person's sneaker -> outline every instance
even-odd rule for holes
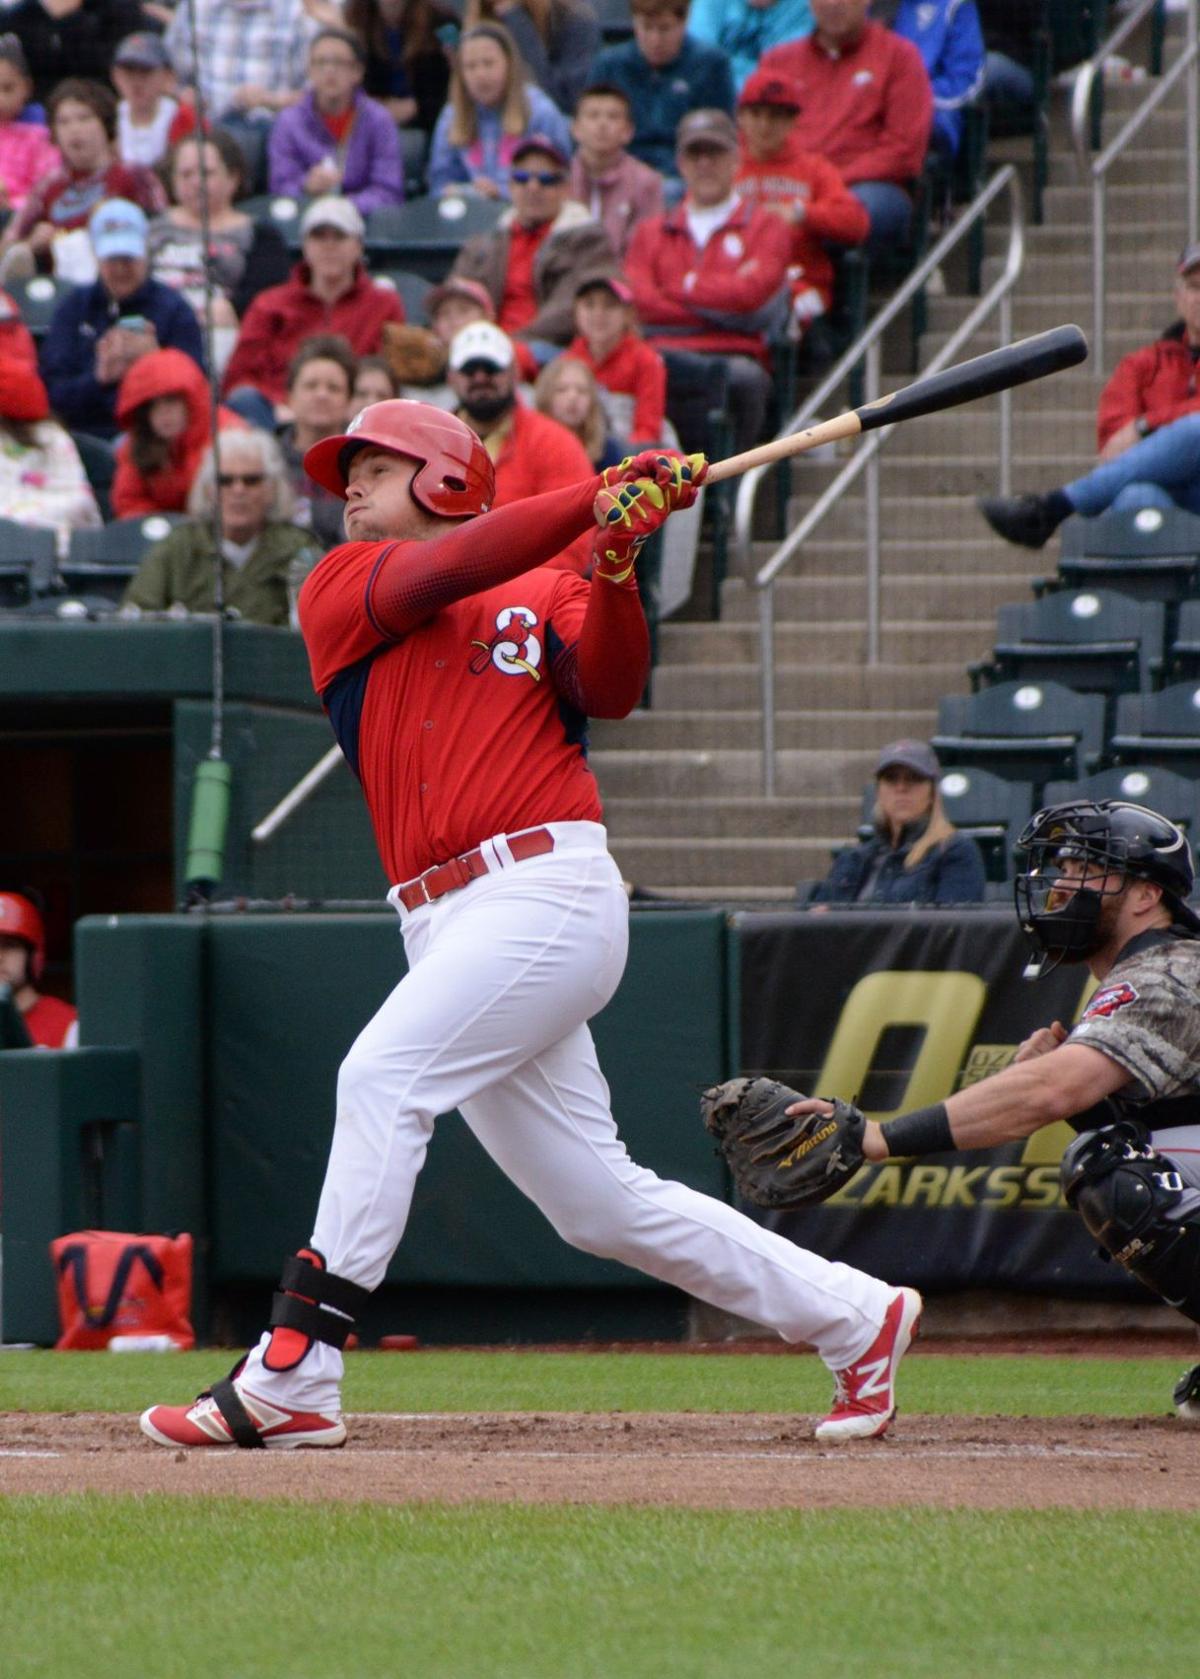
[[[1173,1391],[1173,1399],[1177,1415],[1181,1421],[1190,1424],[1200,1424],[1200,1365],[1196,1365],[1181,1376]]]
[[[263,1446],[269,1449],[292,1449],[304,1447],[341,1447],[348,1434],[340,1414],[307,1413],[279,1407],[250,1392],[238,1382],[233,1384],[242,1408]],[[168,1447],[234,1447],[240,1444],[212,1392],[205,1392],[189,1405],[151,1407],[140,1416],[140,1430],[156,1443]]]
[[[923,1303],[920,1293],[910,1288],[899,1288],[889,1307],[879,1334],[864,1354],[852,1365],[835,1373],[835,1397],[832,1411],[815,1428],[816,1439],[829,1442],[882,1437],[896,1412],[894,1385],[898,1364],[918,1332]]]
[[[1024,494],[1015,496],[978,498],[976,505],[992,529],[1008,542],[1034,549],[1042,548],[1062,523],[1062,516],[1049,505],[1047,496]]]

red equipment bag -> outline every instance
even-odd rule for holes
[[[61,1334],[55,1350],[94,1350],[106,1348],[115,1335],[167,1335],[179,1349],[191,1349],[196,1342],[190,1320],[193,1242],[186,1232],[174,1238],[99,1230],[70,1233],[49,1244],[56,1277]]]

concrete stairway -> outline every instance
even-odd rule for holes
[[[1029,598],[1030,582],[1056,567],[1056,543],[1040,554],[1013,547],[994,538],[974,508],[975,495],[997,490],[998,409],[990,402],[899,426],[882,456],[882,663],[865,665],[865,565],[862,490],[837,507],[776,589],[777,798],[762,798],[758,605],[755,591],[738,577],[724,583],[720,622],[677,621],[664,624],[651,709],[592,729],[592,760],[603,792],[614,852],[627,879],[666,897],[729,902],[791,902],[796,882],[825,874],[831,848],[852,836],[878,748],[891,738],[932,733],[940,696],[967,690],[966,665],[990,649],[999,604]],[[1169,320],[1173,265],[1186,233],[1182,90],[1146,126],[1109,186],[1108,353],[1081,368],[1014,392],[1014,489],[1043,489],[1068,481],[1094,464],[1096,399],[1118,356],[1155,335]],[[1028,229],[1027,263],[1014,303],[1017,336],[1074,319],[1091,335],[1090,194],[1075,181],[1063,103],[1057,114],[1045,225]],[[951,284],[946,296],[931,300],[921,360],[929,360],[975,301]],[[793,468],[793,519],[813,501],[837,466],[801,460]],[[1106,139],[1145,91],[1135,85],[1107,90]],[[1001,225],[988,232],[985,284],[998,273],[1006,235]],[[910,380],[898,339],[890,385]],[[963,354],[976,354],[999,340],[985,330]],[[756,548],[760,564],[774,548],[766,541]]]

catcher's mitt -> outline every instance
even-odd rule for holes
[[[430,330],[411,323],[386,322],[383,328],[381,349],[394,378],[405,385],[433,385],[443,377],[447,363],[446,346]]]
[[[772,1209],[789,1209],[824,1201],[853,1176],[864,1162],[862,1144],[866,1118],[855,1106],[832,1098],[833,1114],[787,1115],[787,1106],[805,1099],[802,1094],[770,1078],[735,1078],[705,1090],[701,1097],[701,1114],[707,1130],[716,1138],[741,1196],[756,1205]]]

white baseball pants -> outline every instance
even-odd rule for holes
[[[360,1034],[338,1072],[336,1127],[312,1240],[333,1273],[370,1289],[377,1287],[403,1234],[416,1181],[436,1118],[457,1108],[478,1140],[514,1184],[538,1206],[563,1238],[585,1251],[622,1261],[703,1300],[776,1330],[784,1340],[811,1342],[833,1370],[859,1358],[877,1335],[894,1290],[866,1273],[826,1260],[761,1227],[731,1206],[635,1165],[619,1138],[587,1021],[605,1005],[620,982],[628,947],[628,902],[602,826],[585,822],[553,824],[554,852],[512,865],[502,836],[484,844],[488,875],[402,917],[409,971]],[[275,1374],[260,1366],[265,1334],[243,1373],[250,1389],[300,1409],[335,1410],[343,1356],[319,1342],[294,1371]]]

